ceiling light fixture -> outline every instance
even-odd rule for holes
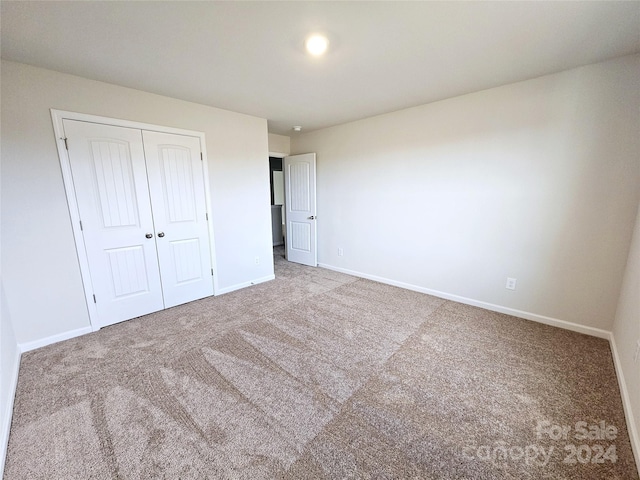
[[[300,132],[302,130],[302,126],[293,126],[293,130],[296,132]]]
[[[315,56],[319,56],[325,53],[327,49],[328,45],[328,40],[324,35],[315,34],[310,36],[306,39],[305,44],[306,49],[310,54]]]

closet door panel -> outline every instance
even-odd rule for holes
[[[143,131],[143,138],[146,157],[150,193],[157,240],[158,256],[161,274],[164,299],[166,308],[208,296],[213,295],[213,283],[211,273],[211,263],[203,167],[201,157],[200,140],[196,137]]]
[[[141,130],[65,119],[63,124],[68,146],[69,158],[91,279],[100,326],[104,326],[160,310],[164,307],[157,257],[156,245],[152,235],[154,231]]]

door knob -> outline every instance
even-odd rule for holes
[[[151,239],[153,236],[153,234],[149,233],[148,233],[144,236],[148,239]]]
[[[313,216],[308,217],[308,219],[312,220],[316,219],[316,216],[312,215]]]
[[[162,232],[160,232],[156,235],[161,238],[165,236],[166,235]]]

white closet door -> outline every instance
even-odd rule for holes
[[[64,119],[63,124],[67,141],[72,174],[89,266],[92,285],[84,288],[93,288],[100,327],[163,309],[163,300],[145,163],[141,130]]]
[[[213,295],[213,285],[206,206],[204,179],[200,142],[198,138],[189,136],[143,131],[143,136],[154,221],[156,229],[156,238],[164,298],[165,308]]]

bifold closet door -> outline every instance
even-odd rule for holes
[[[100,327],[163,309],[164,305],[158,263],[154,229],[141,130],[64,119],[63,124],[66,137],[75,193],[91,277],[91,285],[85,285],[85,289],[93,289]]]
[[[153,216],[156,232],[156,242],[163,289],[165,308],[213,295],[213,282],[212,278],[208,222],[206,207],[204,176],[199,138],[180,135],[146,131],[142,132],[146,159]]]

